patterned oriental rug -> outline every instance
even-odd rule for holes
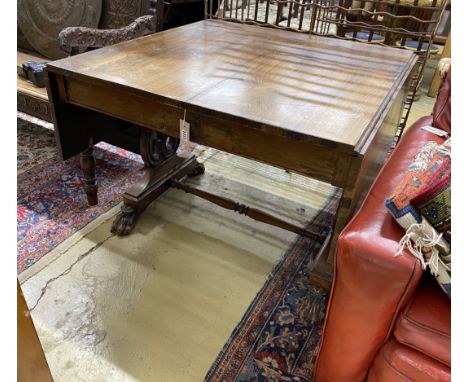
[[[92,207],[88,207],[83,189],[83,180],[77,156],[65,162],[59,160],[53,131],[50,124],[37,125],[18,118],[17,129],[17,269],[18,275],[29,269],[67,240],[79,233],[92,222],[107,213],[119,204],[125,190],[140,178],[142,165],[141,158],[137,155],[104,143],[98,144],[96,150],[96,173],[99,189],[99,205]]]
[[[263,287],[252,302],[238,325],[218,356],[205,378],[205,382],[311,382],[323,325],[328,295],[326,290],[310,284],[308,280],[308,272],[313,266],[321,246],[316,242],[299,237],[271,273]],[[309,225],[315,230],[323,233],[333,219],[339,202],[341,191],[337,191],[322,210]]]

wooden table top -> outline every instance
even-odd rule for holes
[[[67,77],[89,82],[103,82],[110,86],[122,87],[142,95],[155,97],[162,102],[186,108],[197,108],[203,112],[220,114],[226,118],[254,122],[265,132],[281,133],[300,140],[320,139],[358,150],[380,122],[382,113],[406,79],[417,58],[409,51],[250,25],[240,24],[217,20],[206,20],[49,63],[48,70]]]

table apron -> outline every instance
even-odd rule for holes
[[[312,141],[301,141],[263,131],[258,125],[254,128],[245,123],[241,123],[232,119],[219,117],[219,113],[204,113],[188,105],[186,109],[159,101],[151,97],[145,97],[138,94],[130,94],[124,90],[106,87],[99,84],[92,84],[82,81],[65,79],[65,94],[61,93],[60,101],[105,114],[176,137],[180,137],[180,121],[185,115],[185,119],[190,125],[190,141],[268,164],[288,170],[341,187],[345,185],[346,175],[342,170],[353,158],[352,154],[344,153],[333,147],[321,146]],[[58,126],[59,131],[67,126]]]

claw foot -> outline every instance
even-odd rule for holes
[[[113,222],[111,229],[111,232],[119,236],[123,236],[128,235],[132,231],[136,224],[140,215],[137,209],[126,205],[123,205],[119,214],[118,214]]]
[[[197,162],[188,174],[189,177],[192,177],[200,175],[204,173],[205,171],[205,167],[203,163]]]

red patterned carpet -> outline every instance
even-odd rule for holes
[[[298,238],[272,272],[265,284],[251,304],[205,378],[205,382],[302,382],[311,381],[320,338],[328,295],[324,289],[311,285],[307,276],[309,268],[320,248],[319,243],[303,238]],[[314,231],[323,232],[332,220],[337,208],[340,196],[338,191],[330,199],[310,224]]]
[[[65,162],[59,161],[53,131],[44,127],[23,121],[18,118],[17,131],[17,228],[17,273],[21,273],[36,263],[65,240],[78,232],[91,222],[121,202],[122,195],[129,186],[138,180],[141,175],[142,162],[139,156],[106,144],[100,144],[96,150],[96,172],[99,189],[99,205],[92,207],[88,207],[82,185],[82,177],[78,158],[73,158]]]

